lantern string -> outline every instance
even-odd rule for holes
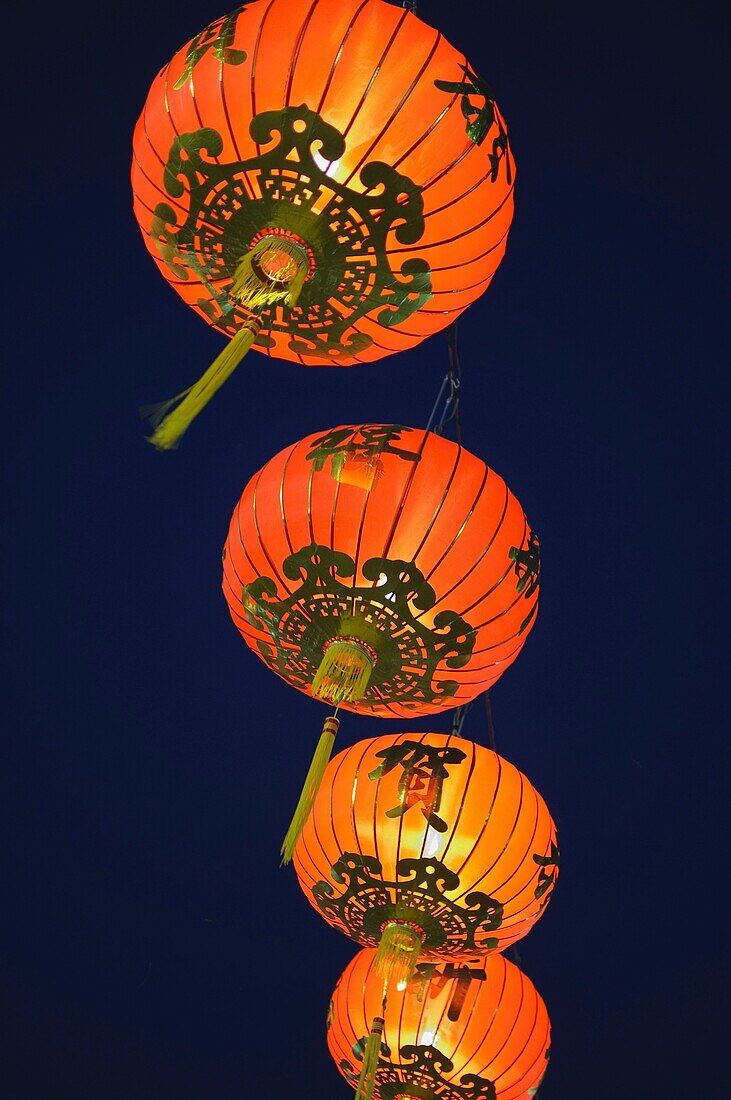
[[[467,714],[471,708],[474,701],[470,701],[470,702],[457,708],[454,713],[451,732],[452,736],[461,737],[462,735],[462,729]]]
[[[484,692],[485,698],[486,720],[487,724],[488,740],[490,747],[494,752],[497,752],[496,743],[495,731],[493,722],[491,702],[490,698],[489,691]]]
[[[454,712],[452,724],[451,736],[462,737],[462,731],[465,720],[468,713],[476,700],[471,701],[457,708]],[[495,732],[492,714],[491,703],[488,690],[484,693],[485,701],[485,709],[488,740],[489,745],[492,750],[497,753]]]
[[[416,15],[417,5],[417,0],[403,0],[403,7],[412,13]]]
[[[451,418],[454,420],[457,442],[461,447],[462,441],[460,407],[462,372],[458,346],[458,324],[456,320],[448,328],[446,332],[450,378],[452,387],[454,406]]]
[[[461,365],[459,357],[457,339],[457,321],[447,328],[447,341],[449,368],[442,381],[426,430],[441,435],[448,424],[453,421],[458,444],[461,446],[461,431],[460,408],[461,386]],[[448,387],[448,392],[440,413],[437,420],[438,410]]]
[[[428,432],[431,431],[436,417],[437,411],[445,389],[449,382],[449,374],[445,374],[433,408],[431,413],[425,430]]]

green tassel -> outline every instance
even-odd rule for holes
[[[380,1016],[373,1019],[371,1030],[366,1045],[363,1058],[363,1062],[355,1096],[355,1100],[372,1100],[374,1093],[384,1026],[384,1020]]]
[[[308,771],[297,806],[281,847],[282,863],[287,865],[291,860],[299,837],[309,816],[332,752],[335,739],[339,726],[339,718],[330,715],[326,720]]]
[[[336,704],[358,700],[362,698],[367,688],[373,669],[373,661],[363,645],[354,639],[335,639],[328,644],[312,682],[312,693],[316,698]]]
[[[178,396],[158,407],[157,416],[160,421],[149,441],[160,451],[174,449],[192,421],[229,377],[249,351],[260,327],[256,322],[242,326],[230,340],[198,382]],[[174,410],[165,416],[166,411],[179,400],[180,402]]]
[[[272,304],[281,304],[290,308],[295,306],[309,271],[309,265],[305,251],[295,243],[275,236],[268,236],[259,241],[239,262],[230,291],[231,296],[242,302],[254,314]],[[156,429],[149,441],[160,451],[175,448],[193,420],[233,372],[250,349],[261,327],[260,320],[252,316],[237,332],[199,380],[186,391],[155,409],[152,419]]]
[[[413,976],[424,940],[423,934],[409,924],[398,921],[390,921],[383,929],[374,961],[374,971],[382,975],[386,984],[394,983],[398,989],[404,989]]]
[[[277,303],[292,308],[296,303],[309,271],[309,264],[305,252],[296,242],[273,235],[262,238],[238,263],[230,293],[250,310],[258,310]]]

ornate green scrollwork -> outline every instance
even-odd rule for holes
[[[498,946],[499,939],[489,934],[502,926],[503,904],[483,893],[473,892],[466,895],[463,906],[451,901],[446,895],[459,889],[460,877],[438,860],[432,858],[402,859],[397,864],[395,881],[384,880],[380,861],[372,856],[344,853],[331,868],[331,876],[337,886],[322,880],[312,888],[313,898],[325,917],[353,939],[366,946],[374,946],[379,942],[382,926],[391,921],[404,921],[418,926],[424,933],[424,952],[437,951],[441,957],[491,950]],[[339,894],[336,887],[345,887]]]
[[[328,166],[341,158],[347,145],[342,134],[305,105],[257,114],[250,123],[250,135],[263,151],[248,160],[226,164],[215,163],[223,148],[222,136],[211,128],[182,134],[173,141],[164,175],[165,190],[175,199],[188,192],[188,215],[180,226],[173,208],[163,201],[155,208],[151,231],[160,255],[177,279],[190,280],[191,272],[209,293],[197,303],[216,327],[232,336],[246,320],[246,310],[229,292],[237,265],[257,235],[273,227],[304,242],[312,254],[313,268],[294,308],[269,307],[261,312],[262,328],[256,346],[271,346],[274,331],[288,334],[290,351],[336,362],[369,347],[373,338],[352,328],[366,314],[384,326],[398,325],[430,299],[432,293],[429,263],[417,257],[404,261],[399,272],[392,270],[386,244],[391,233],[400,244],[416,244],[424,232],[422,189],[387,164],[375,161],[360,168],[359,182],[363,190],[354,190],[327,174]]]
[[[329,457],[335,474],[345,458],[353,457],[359,460],[375,459],[384,454],[391,454],[406,461],[419,462],[422,455],[395,446],[403,432],[410,430],[403,425],[385,424],[364,424],[344,426],[333,430],[313,441],[305,460],[312,461],[315,472],[321,471]]]
[[[558,875],[560,864],[560,852],[556,843],[552,841],[550,854],[546,856],[533,855],[533,860],[540,868],[538,883],[533,894],[536,899],[542,899],[540,908],[543,909],[549,900]]]
[[[496,105],[494,96],[488,85],[465,64],[463,68],[464,75],[462,81],[435,80],[435,85],[439,90],[460,95],[462,113],[467,122],[466,131],[469,138],[477,145],[482,145],[493,124],[497,125],[498,133],[493,141],[491,151],[488,155],[491,168],[490,182],[495,182],[498,178],[501,161],[505,163],[506,182],[512,185],[512,170],[510,162],[508,136]],[[480,105],[472,103],[472,97],[477,97],[483,101]]]
[[[407,708],[430,703],[448,706],[459,685],[455,680],[434,680],[439,665],[455,670],[468,663],[474,644],[474,631],[465,620],[451,610],[437,613],[430,628],[417,615],[430,610],[436,603],[436,595],[414,563],[375,557],[365,562],[361,573],[372,586],[350,586],[342,581],[355,575],[355,563],[348,555],[314,543],[285,558],[281,569],[286,579],[300,583],[290,595],[280,599],[275,581],[263,575],[242,588],[243,613],[250,624],[270,637],[258,641],[259,654],[274,671],[301,690],[311,684],[327,643],[340,636],[360,639],[378,655],[361,705],[365,707],[395,701]]]
[[[193,74],[195,67],[210,50],[220,64],[239,65],[247,60],[247,52],[231,48],[234,40],[237,20],[246,5],[243,5],[228,15],[213,22],[191,40],[187,53],[185,69],[173,86],[178,91]]]
[[[528,529],[528,545],[524,550],[517,547],[511,547],[509,551],[509,557],[514,563],[514,568],[517,579],[516,592],[528,600],[538,587],[540,578],[540,551],[538,539],[533,531]],[[523,633],[532,621],[537,612],[537,600],[533,605],[528,615],[520,625],[519,634]]]
[[[435,1046],[421,1045],[405,1045],[400,1050],[400,1061],[392,1061],[390,1051],[382,1044],[376,1076],[375,1093],[383,1100],[393,1100],[397,1097],[412,1097],[416,1100],[496,1100],[497,1094],[494,1082],[473,1074],[467,1074],[460,1077],[459,1084],[446,1078],[454,1069],[454,1063]],[[352,1086],[357,1084],[359,1074],[350,1062],[344,1059],[340,1063],[341,1071]],[[354,1056],[362,1061],[365,1039],[358,1041],[354,1048]]]

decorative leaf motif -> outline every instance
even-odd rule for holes
[[[436,602],[436,595],[414,563],[382,558],[367,559],[362,568],[363,577],[374,585],[349,585],[342,582],[355,575],[355,563],[348,555],[314,543],[285,558],[281,573],[297,586],[288,596],[279,597],[276,581],[262,575],[242,589],[242,607],[247,622],[266,636],[256,642],[261,656],[272,669],[295,686],[305,690],[312,682],[327,643],[342,636],[358,638],[374,651],[377,658],[361,705],[397,701],[405,707],[431,703],[448,705],[458,686],[455,680],[435,679],[440,665],[453,670],[465,666],[474,648],[474,630],[458,613],[446,611],[436,614],[432,628],[423,623],[417,613],[429,611]]]
[[[337,361],[370,347],[373,338],[353,328],[360,319],[372,314],[381,325],[398,325],[432,297],[428,262],[415,256],[404,261],[399,270],[392,270],[387,246],[391,235],[402,244],[415,244],[425,232],[421,189],[391,166],[375,161],[361,168],[358,191],[338,182],[321,166],[341,159],[347,145],[342,134],[305,105],[258,114],[250,123],[250,136],[262,149],[255,158],[227,164],[215,163],[224,148],[220,133],[208,128],[180,135],[173,142],[164,174],[164,187],[171,197],[181,199],[187,193],[187,212],[180,226],[170,205],[162,202],[155,208],[151,232],[161,257],[178,278],[190,278],[189,267],[210,294],[205,314],[219,329],[232,336],[246,320],[246,309],[229,293],[238,263],[259,234],[274,227],[306,243],[315,264],[294,308],[271,306],[261,312],[262,326],[256,345],[271,346],[270,332],[286,332],[292,352]],[[195,49],[227,50],[227,45],[206,40]]]

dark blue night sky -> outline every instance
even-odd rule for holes
[[[209,0],[99,6],[13,10],[5,50],[5,419],[3,476],[6,877],[2,991],[7,1003],[0,1094],[10,1100],[218,1100],[300,1096],[307,1100],[349,1100],[352,1094],[326,1053],[326,1002],[354,947],[314,915],[277,851],[323,716],[322,708],[279,681],[247,650],[231,623],[220,589],[220,553],[232,509],[248,477],[285,444],[334,424],[373,421],[425,425],[448,361],[444,334],[372,367],[312,370],[251,355],[171,455],[147,445],[138,407],[182,390],[212,360],[223,341],[169,291],[147,254],[132,215],[129,173],[131,133],[151,79],[173,51],[224,10]],[[518,168],[516,214],[506,257],[489,291],[460,320],[463,443],[508,480],[542,539],[542,610],[524,652],[491,692],[498,749],[536,783],[558,823],[564,861],[550,910],[520,947],[521,965],[542,993],[554,1021],[553,1057],[540,1100],[698,1099],[726,1089],[723,981],[728,849],[722,842],[727,793],[725,598],[728,577],[721,371],[728,359],[722,236],[728,221],[719,154],[728,142],[722,105],[729,70],[720,5],[531,3],[422,0],[418,13],[466,53],[492,86],[509,125]],[[427,723],[386,723],[347,716],[338,743]],[[465,735],[487,743],[483,709],[476,705],[466,718]],[[448,730],[448,714],[427,724]]]

